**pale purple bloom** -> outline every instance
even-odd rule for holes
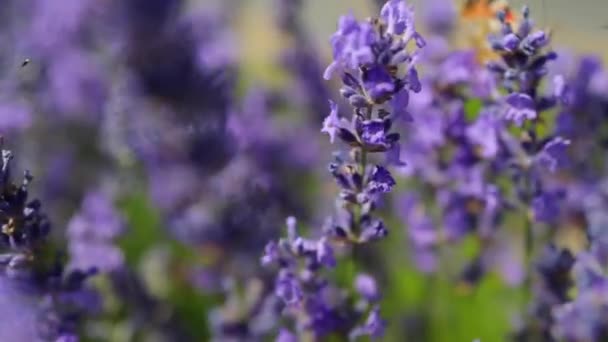
[[[562,191],[554,190],[556,191],[546,191],[541,194],[537,196],[532,200],[531,207],[534,217],[537,222],[553,222],[559,218],[560,210],[560,201],[563,199],[564,195]]]
[[[439,35],[448,35],[455,27],[457,19],[457,9],[453,1],[447,0],[428,0],[423,4],[425,5],[423,13],[423,22],[430,32]]]
[[[113,245],[113,240],[124,232],[124,221],[114,207],[108,195],[101,192],[90,192],[83,201],[81,211],[72,218],[68,224],[67,233],[70,240],[69,248],[71,260],[70,265],[72,269],[86,270],[95,269],[105,272],[115,270],[123,265],[124,258],[120,249]]]
[[[407,112],[407,107],[409,103],[409,92],[405,90],[401,90],[394,96],[390,103],[393,113],[393,117],[406,121],[411,121],[412,119],[411,115]]]
[[[53,58],[50,63],[48,73],[49,77],[48,100],[53,109],[57,110],[68,118],[74,118],[78,119],[82,118],[94,121],[98,119],[107,97],[108,90],[104,73],[99,64],[89,55],[85,52],[77,50],[64,50],[61,55]]]
[[[263,266],[266,266],[278,261],[280,257],[280,252],[279,247],[276,242],[272,241],[270,241],[265,247],[264,251],[264,255],[261,258],[261,262]]]
[[[402,169],[406,167],[407,163],[401,159],[401,146],[398,144],[394,144],[392,148],[389,149],[386,153],[386,161],[387,165],[391,165],[396,167]]]
[[[338,114],[338,108],[337,104],[332,101],[329,101],[331,110],[329,115],[325,118],[323,122],[323,126],[321,132],[329,134],[331,144],[334,143],[336,135],[342,125],[341,119]]]
[[[553,79],[553,96],[557,99],[562,103],[568,103],[568,96],[569,94],[568,89],[565,78],[563,75],[556,75]]]
[[[479,148],[480,154],[483,158],[490,159],[494,158],[499,151],[499,136],[498,131],[500,128],[500,123],[499,118],[496,117],[496,112],[489,110],[483,110],[475,122],[466,128],[466,133],[471,142]]]
[[[563,167],[567,161],[567,149],[571,142],[567,139],[560,137],[556,137],[547,142],[542,148],[542,150],[535,156],[536,160],[539,164],[547,169],[551,172],[555,172],[559,167]]]
[[[532,55],[538,50],[546,46],[549,42],[549,38],[545,32],[541,31],[537,31],[527,36],[522,40],[521,45],[521,49],[526,52],[530,55]]]
[[[605,100],[608,100],[608,72],[604,70],[596,73],[591,79],[589,86],[589,91],[590,93],[602,98]]]
[[[407,4],[405,0],[388,0],[381,10],[380,16],[388,26],[387,32],[390,34],[399,35],[404,35],[404,41],[408,41],[413,38],[414,38],[418,47],[423,47],[425,43],[421,36],[417,32],[414,25],[414,16],[413,9]]]
[[[527,120],[532,120],[536,118],[537,114],[534,101],[529,95],[521,93],[514,93],[507,96],[505,100],[505,106],[506,106],[504,115],[505,119],[513,121],[516,125],[520,126]]]
[[[369,314],[368,317],[363,325],[357,327],[351,332],[350,337],[351,339],[355,339],[362,336],[368,336],[373,339],[380,339],[384,334],[386,322],[381,318],[379,308],[375,307]]]
[[[332,247],[327,240],[327,238],[323,237],[317,243],[317,261],[321,264],[327,267],[336,267],[336,260],[334,254],[333,248]]]
[[[0,104],[0,131],[4,132],[5,134],[9,132],[18,131],[28,128],[32,125],[32,116],[30,112],[30,108],[23,101],[16,101],[5,101]]]
[[[504,37],[503,38],[501,42],[504,49],[512,52],[513,51],[517,48],[520,42],[518,36],[512,33],[510,34],[509,34]]]
[[[39,320],[36,300],[35,296],[29,296],[19,287],[19,283],[4,276],[0,276],[0,329],[5,339],[13,341],[35,341],[39,340],[38,331]]]
[[[579,289],[583,289],[590,288],[596,285],[600,285],[606,281],[606,278],[603,266],[596,257],[597,256],[585,251],[580,253],[576,257],[576,261],[574,264],[572,272],[574,278]]]
[[[275,342],[297,342],[298,340],[294,334],[292,334],[289,330],[282,328],[284,329],[281,329],[275,340]]]
[[[427,146],[430,148],[438,147],[444,145],[446,138],[445,131],[447,127],[446,113],[435,108],[424,108],[419,111],[415,111],[413,115],[414,124],[412,126],[412,139],[416,139],[419,144]]]
[[[371,44],[375,42],[378,38],[375,33],[372,26],[368,23],[359,23],[351,12],[349,14],[341,17],[338,24],[338,30],[332,35],[331,42],[334,61],[326,69],[324,75],[324,79],[330,79],[336,69],[346,68],[355,69],[359,66],[373,62],[375,57],[371,48]]]
[[[379,219],[371,218],[367,217],[366,219],[362,219],[361,226],[361,232],[359,238],[359,242],[363,243],[368,242],[379,240],[387,236],[388,235],[388,231],[385,226],[383,221]]]
[[[299,281],[294,275],[286,271],[282,271],[284,272],[280,272],[276,282],[275,292],[277,296],[283,300],[287,305],[296,305],[300,304],[304,297]]]
[[[377,301],[380,297],[379,287],[375,279],[371,275],[367,274],[359,274],[355,279],[355,288],[358,293],[367,300],[371,302]]]
[[[63,1],[59,4],[51,0],[37,0],[30,6],[32,13],[31,26],[28,31],[32,44],[38,49],[44,52],[56,51],[64,48],[76,38],[79,32],[86,23],[92,9],[92,1],[86,0],[67,0]]]
[[[411,254],[415,265],[418,270],[424,273],[431,273],[437,271],[439,263],[439,259],[436,251],[432,248],[415,248],[415,246]]]

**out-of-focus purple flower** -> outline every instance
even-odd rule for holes
[[[457,18],[457,9],[452,1],[444,0],[431,0],[424,3],[423,12],[423,21],[426,27],[430,32],[441,36],[445,36],[452,32],[456,24]]]
[[[560,211],[560,201],[563,199],[564,195],[563,191],[556,190],[554,191],[546,191],[541,194],[537,196],[532,200],[531,207],[533,215],[535,221],[540,222],[546,222],[548,223],[556,221],[559,217]]]
[[[64,271],[64,265],[59,262],[57,255],[45,253],[50,224],[46,216],[41,210],[41,203],[37,200],[28,200],[28,186],[33,177],[27,171],[21,184],[14,184],[11,175],[11,167],[12,153],[7,150],[2,150],[0,170],[0,207],[4,208],[0,212],[1,237],[3,253],[0,259],[0,265],[3,275],[0,280],[0,287],[3,291],[1,297],[10,293],[3,280],[16,281],[14,289],[32,294],[30,305],[36,313],[35,326],[29,327],[32,334],[38,335],[34,340],[55,340],[63,336],[75,335],[77,325],[85,312],[97,310],[99,301],[97,296],[83,287],[84,281],[93,273],[87,270],[76,270]],[[27,320],[30,313],[16,310],[23,315],[22,319]],[[15,294],[10,300],[21,301],[22,297]],[[14,327],[8,330],[23,328],[27,327]]]
[[[364,216],[361,220],[361,230],[358,242],[362,243],[374,241],[382,239],[388,235],[388,231],[384,224],[384,222],[380,219],[373,218],[369,216]]]
[[[390,103],[393,113],[394,118],[410,122],[412,119],[411,115],[407,112],[407,107],[409,103],[409,92],[404,89],[397,93],[393,98]]]
[[[403,35],[403,39],[407,41],[414,38],[418,47],[424,47],[424,41],[415,29],[414,22],[414,13],[412,8],[403,0],[388,0],[381,9],[380,16],[385,22],[387,26],[387,32],[390,34],[399,35]]]
[[[567,250],[558,248],[553,245],[548,245],[543,251],[537,263],[537,268],[543,279],[543,290],[547,292],[558,301],[565,301],[567,297],[567,292],[571,282],[569,275],[569,273],[574,264],[575,260],[571,253]]]
[[[265,266],[270,265],[270,264],[279,260],[280,256],[279,246],[273,241],[270,241],[265,247],[263,256],[261,258],[261,262],[263,266]]]
[[[297,342],[297,339],[295,335],[293,334],[288,330],[283,328],[284,329],[281,329],[275,340],[275,342]]]
[[[323,122],[323,126],[321,132],[329,134],[331,144],[334,143],[336,135],[342,126],[343,124],[342,120],[338,114],[338,108],[337,104],[330,100],[330,108],[331,110],[329,115],[325,118]]]
[[[4,134],[29,128],[32,123],[32,118],[29,109],[26,104],[18,101],[7,101],[0,104],[0,131],[4,132]]]
[[[35,341],[40,338],[37,334],[38,326],[38,313],[34,296],[28,296],[24,291],[19,289],[19,283],[4,276],[0,276],[0,329],[3,333],[4,337],[12,341]]]
[[[603,266],[595,256],[587,251],[583,251],[576,256],[576,261],[573,266],[572,272],[577,288],[582,289],[590,288],[597,285],[601,285],[605,280],[604,270]]]
[[[327,267],[336,267],[336,258],[335,260],[334,252],[332,247],[327,240],[327,238],[323,237],[318,241],[317,246],[317,259],[319,263]]]
[[[567,293],[571,284],[570,271],[574,262],[574,258],[568,250],[558,248],[551,244],[543,249],[536,264],[536,268],[540,276],[534,290],[533,296],[531,301],[528,305],[529,315],[528,322],[517,333],[517,338],[526,340],[535,336],[545,336],[549,339],[552,334],[552,327],[555,324],[553,310],[567,301]]]
[[[105,77],[99,65],[95,63],[91,56],[87,55],[81,51],[64,51],[61,56],[55,57],[50,64],[48,72],[49,82],[49,101],[52,109],[54,109],[70,118],[76,118],[83,117],[83,113],[95,121],[99,118],[100,114],[107,96],[107,87]]]
[[[373,339],[377,339],[381,338],[384,334],[386,323],[380,315],[380,311],[378,307],[375,307],[369,314],[368,318],[363,325],[356,327],[351,333],[349,338],[354,339],[364,336],[368,336]]]
[[[442,146],[446,142],[445,132],[447,124],[445,117],[447,114],[434,108],[429,108],[427,107],[419,111],[417,110],[413,112],[413,120],[415,123],[412,128],[413,132],[411,138],[416,140],[420,144],[428,146],[430,148]]]
[[[555,320],[553,327],[553,335],[559,338],[575,341],[596,341],[603,340],[606,336],[606,332],[608,327],[605,316],[608,311],[608,279],[602,267],[592,255],[584,252],[578,254],[573,271],[576,282],[577,295],[575,299],[569,302],[561,303],[553,308],[553,316]]]
[[[294,275],[286,271],[280,273],[277,279],[275,291],[276,295],[284,301],[288,305],[296,305],[300,304],[304,296],[301,288],[299,282]]]
[[[28,186],[33,178],[31,174],[26,171],[21,184],[17,185],[12,183],[11,171],[11,165],[13,157],[12,153],[8,150],[1,150],[0,185],[0,205],[3,209],[0,212],[0,224],[1,228],[0,237],[1,244],[6,248],[21,252],[31,250],[42,241],[45,239],[50,230],[50,224],[46,215],[41,210],[41,203],[37,200],[28,200]],[[8,263],[10,269],[13,262]],[[15,259],[15,266],[18,266],[16,262],[19,259]],[[0,148],[2,147],[0,140]]]
[[[88,14],[90,14],[92,9],[92,2],[87,0],[67,0],[59,4],[46,0],[36,0],[30,7],[32,11],[32,16],[31,25],[29,33],[33,45],[38,49],[45,51],[49,51],[63,48],[79,35],[81,28],[86,22]],[[56,20],[61,17],[64,20]]]
[[[499,137],[497,132],[500,128],[500,120],[496,117],[496,113],[492,111],[482,111],[479,115],[478,119],[471,125],[467,127],[466,132],[467,136],[471,141],[474,144],[479,148],[480,154],[483,158],[492,159],[496,156],[499,150]]]
[[[604,100],[608,100],[608,72],[604,70],[604,71],[596,73],[591,79],[589,86],[590,93],[600,97],[604,99]]]
[[[549,35],[542,31],[533,31],[533,25],[529,15],[529,10],[526,6],[522,11],[523,17],[518,29],[514,29],[506,19],[506,14],[502,12],[499,16],[502,25],[502,29],[499,35],[490,37],[490,43],[493,49],[501,55],[501,62],[490,62],[488,66],[489,70],[496,75],[509,92],[519,92],[534,97],[541,80],[546,73],[546,63],[556,58],[556,54],[552,52],[543,53],[543,49],[549,44]]]
[[[431,272],[435,270],[437,263],[435,249],[439,242],[439,234],[430,216],[429,217],[416,195],[409,195],[402,198],[398,207],[402,220],[407,223],[408,235],[413,247],[412,256],[418,268],[424,272]]]
[[[67,233],[70,240],[69,250],[71,258],[70,268],[84,270],[95,269],[104,272],[115,270],[123,265],[124,258],[120,249],[113,245],[113,240],[120,236],[124,230],[124,221],[116,211],[107,195],[101,192],[93,192],[86,195],[80,212],[72,218],[68,224]]]
[[[569,93],[565,78],[563,75],[556,75],[553,79],[553,95],[560,103],[567,104],[569,101]]]
[[[516,125],[520,126],[527,120],[534,120],[537,116],[537,112],[535,108],[535,104],[533,100],[529,95],[521,93],[514,93],[507,96],[505,100],[505,106],[506,106],[504,115],[505,119],[513,121]]]
[[[408,227],[409,235],[415,246],[426,248],[435,245],[438,241],[438,235],[435,229],[435,227],[430,217],[426,216],[422,207],[420,207],[415,198],[410,197],[403,200],[404,201],[403,214],[405,219],[409,222]]]
[[[536,160],[539,164],[547,169],[552,172],[555,172],[559,167],[563,167],[567,161],[567,149],[571,142],[567,139],[560,137],[556,137],[545,143],[540,152],[535,156]]]
[[[367,300],[371,302],[375,302],[380,298],[380,294],[377,282],[371,275],[367,274],[359,274],[355,279],[355,288],[359,294]]]

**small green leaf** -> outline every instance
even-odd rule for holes
[[[475,121],[483,105],[482,101],[479,99],[471,99],[466,101],[464,105],[465,115],[467,122],[470,122]]]

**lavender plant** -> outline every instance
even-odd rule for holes
[[[219,1],[215,11],[185,0],[65,0],[6,0],[0,3],[0,68],[0,131],[13,142],[19,161],[3,149],[0,162],[0,340],[23,341],[130,340],[199,341],[445,340],[600,341],[608,339],[606,224],[607,196],[605,159],[608,75],[597,56],[575,59],[553,52],[550,31],[536,29],[528,9],[513,13],[505,1],[466,1],[460,11],[451,0],[423,1],[424,40],[414,24],[413,9],[403,0],[373,1],[380,15],[360,22],[352,13],[341,17],[331,40],[332,60],[326,70],[312,30],[306,28],[303,0],[275,0],[275,25],[282,43],[268,38],[268,50],[252,47],[275,66],[264,69],[264,80],[286,73],[289,78],[279,87],[264,83],[248,70],[249,39],[260,33],[245,26],[253,13],[256,24],[269,13],[237,1]],[[487,30],[493,32],[484,46],[462,47],[461,26],[473,17],[484,42]],[[17,182],[11,171],[28,164],[43,180],[33,183],[29,171]],[[322,79],[338,82],[341,99],[332,99],[331,85]],[[325,133],[337,151],[328,155]],[[329,160],[328,173],[315,174]],[[32,192],[39,193],[41,201],[29,199]],[[276,61],[273,48],[282,49]]]
[[[330,113],[325,119],[321,131],[328,134],[332,143],[337,139],[351,147],[347,158],[338,154],[328,168],[341,190],[336,202],[337,213],[328,220],[321,237],[314,239],[304,238],[297,233],[295,217],[287,218],[287,237],[266,245],[262,264],[279,266],[279,271],[275,283],[275,293],[285,304],[284,312],[295,321],[295,329],[298,336],[319,339],[335,334],[353,339],[363,335],[380,338],[385,328],[377,304],[379,293],[374,279],[367,275],[358,276],[355,285],[363,304],[352,307],[352,295],[343,292],[329,281],[323,270],[335,267],[337,262],[332,241],[349,244],[355,250],[358,244],[368,243],[384,237],[389,233],[381,219],[375,216],[374,212],[382,195],[389,192],[396,183],[386,166],[378,164],[369,165],[369,159],[375,154],[384,153],[396,157],[400,134],[391,131],[393,121],[405,113],[410,91],[420,92],[420,83],[414,66],[417,52],[408,50],[409,43],[415,40],[417,48],[423,47],[424,41],[415,29],[412,9],[404,1],[394,0],[386,3],[378,17],[359,23],[352,14],[341,17],[337,32],[332,36],[333,60],[323,76],[328,79],[337,74],[341,76],[343,84],[340,92],[354,108],[350,121],[340,116],[336,104],[330,100]],[[397,158],[390,158],[392,163],[403,164]],[[283,330],[280,336],[285,339],[289,332]]]
[[[84,286],[84,281],[97,271],[95,267],[77,268],[66,268],[60,254],[53,250],[49,241],[50,222],[42,210],[40,201],[28,199],[28,186],[33,179],[30,173],[26,171],[21,184],[15,184],[12,179],[11,170],[12,152],[2,149],[2,163],[0,171],[0,221],[2,225],[2,254],[1,261],[3,286],[8,290],[7,294],[14,293],[16,301],[22,301],[23,305],[29,305],[34,308],[28,313],[24,313],[24,326],[11,327],[11,329],[27,330],[22,333],[17,333],[13,336],[30,336],[34,339],[68,341],[76,341],[78,325],[84,314],[93,312],[98,308],[99,304],[96,294]],[[4,312],[9,316],[14,313]]]

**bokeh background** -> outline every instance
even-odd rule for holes
[[[258,261],[266,242],[283,234],[285,217],[295,215],[310,232],[318,229],[331,211],[336,188],[326,170],[333,148],[319,132],[329,98],[338,99],[336,84],[322,80],[322,71],[330,60],[329,37],[335,30],[338,17],[352,10],[360,19],[377,11],[373,0],[304,0],[293,21],[275,0],[2,0],[0,6],[0,132],[17,156],[15,169],[31,169],[35,177],[31,193],[40,198],[53,222],[55,240],[68,250],[73,262],[85,265],[103,262],[104,274],[91,280],[103,299],[103,308],[83,326],[84,341],[205,341],[242,328],[271,276],[260,269]],[[495,273],[472,286],[458,282],[461,265],[431,277],[417,271],[410,259],[405,231],[407,224],[398,211],[385,209],[392,236],[364,253],[358,265],[341,266],[337,271],[337,281],[347,285],[355,267],[375,271],[383,290],[383,310],[390,323],[385,341],[502,341],[513,327],[526,295]],[[601,0],[532,0],[509,2],[514,9],[528,3],[539,26],[552,28],[555,49],[569,55],[593,53],[608,62],[608,2]],[[113,230],[102,237],[77,237],[69,231],[87,211],[103,210],[107,221],[90,219],[91,230]],[[455,264],[476,254],[476,241],[464,240],[455,255]],[[398,179],[400,190],[410,187],[407,176]],[[424,0],[412,1],[418,13],[424,9]]]

